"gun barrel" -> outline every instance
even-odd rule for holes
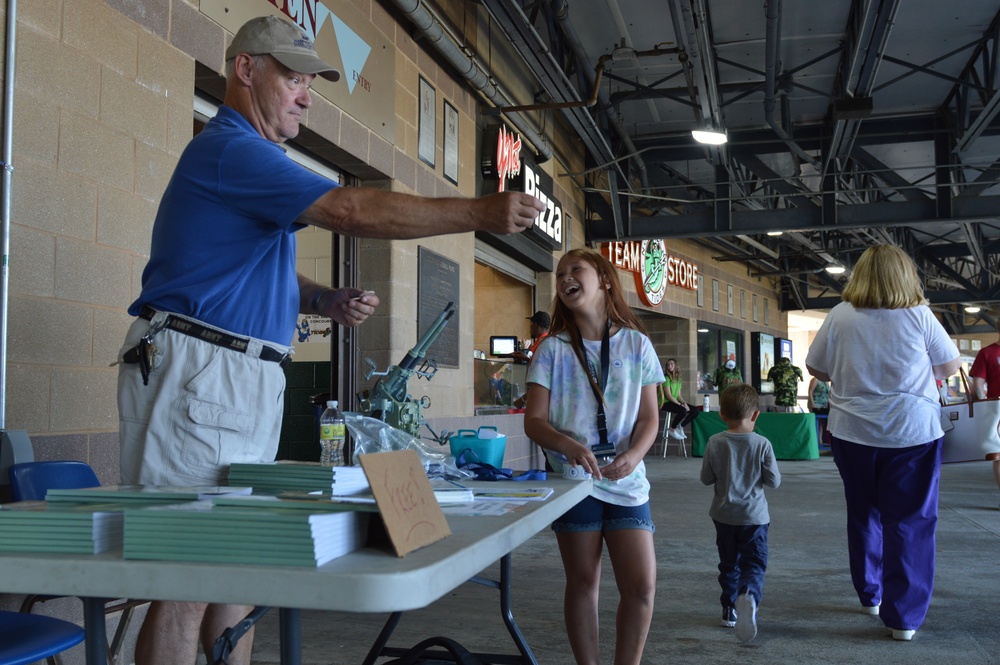
[[[409,370],[414,369],[417,365],[420,359],[424,357],[426,352],[443,330],[456,311],[453,300],[446,305],[444,309],[429,326],[427,330],[417,343],[406,355],[399,365],[400,369]]]

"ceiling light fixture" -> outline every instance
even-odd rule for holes
[[[972,305],[968,305],[963,308],[966,313],[974,314],[980,312],[981,308],[978,306]]]
[[[697,331],[699,333],[705,333],[709,332],[709,329],[705,328],[698,328]]]
[[[721,145],[726,143],[728,139],[727,135],[724,131],[708,130],[698,130],[696,129],[691,132],[693,138],[697,142],[708,145]]]
[[[840,264],[828,264],[824,269],[830,274],[834,275],[838,275],[842,274],[846,271],[846,267]]]
[[[774,237],[783,235],[783,231],[768,231],[765,235],[770,236]]]

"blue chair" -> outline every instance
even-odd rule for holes
[[[48,489],[78,489],[96,487],[101,484],[96,474],[88,464],[78,461],[39,461],[14,464],[8,470],[12,497],[13,501],[43,501]]]
[[[9,467],[8,472],[13,501],[34,500],[44,500],[49,489],[79,489],[99,486],[101,484],[96,474],[88,464],[78,461],[38,461],[15,464]],[[109,664],[113,665],[119,653],[128,629],[135,608],[148,602],[140,600],[121,599],[105,604],[105,614],[122,613],[108,649]],[[57,598],[57,596],[29,595],[24,600],[19,610],[29,615],[35,603]],[[6,661],[0,660],[0,665],[5,665]]]
[[[46,616],[4,611],[0,612],[0,665],[19,665],[31,663],[53,656],[82,642],[84,638],[84,630],[76,624]]]

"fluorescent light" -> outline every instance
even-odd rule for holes
[[[704,130],[692,130],[692,137],[699,143],[710,145],[721,145],[727,143],[727,136],[725,132]]]
[[[981,311],[981,308],[977,306],[972,305],[969,305],[965,306],[964,311],[968,313],[973,314],[977,313]]]
[[[783,231],[770,231],[766,233],[766,235],[771,236],[779,236],[783,235]]]
[[[835,275],[843,274],[846,270],[845,266],[838,264],[830,264],[825,266],[825,270],[830,274]]]
[[[705,333],[709,332],[709,329],[704,328],[701,328],[697,329],[698,334],[699,333]]]

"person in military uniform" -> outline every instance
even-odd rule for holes
[[[717,368],[714,375],[714,383],[720,395],[727,387],[744,383],[741,373],[734,360],[730,359],[725,362],[724,366]]]
[[[791,364],[790,360],[786,357],[781,357],[768,373],[767,380],[773,382],[775,387],[775,401],[776,411],[792,412],[797,410],[797,398],[798,382],[803,381],[803,374],[800,368]]]

